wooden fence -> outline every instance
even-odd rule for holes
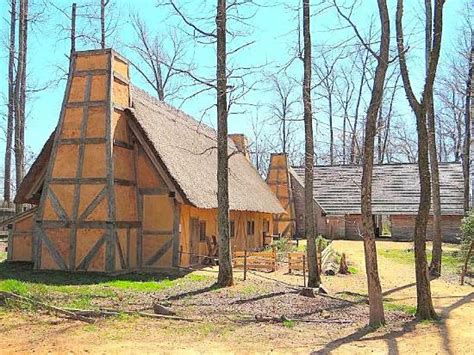
[[[267,271],[272,272],[276,271],[277,265],[277,255],[276,250],[274,247],[271,249],[258,252],[238,251],[234,251],[233,256],[233,264],[234,268],[243,268],[244,271],[249,270],[263,270]]]

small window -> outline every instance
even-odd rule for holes
[[[247,235],[254,235],[255,231],[255,221],[247,221]]]
[[[199,227],[200,225],[199,231],[200,241],[206,241],[206,222],[204,221],[200,221]]]
[[[230,223],[230,237],[233,238],[235,237],[235,222],[231,220]]]

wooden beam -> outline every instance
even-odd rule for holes
[[[103,236],[99,238],[80,263],[77,267],[76,270],[81,270],[86,271],[88,268],[91,262],[94,258],[100,249],[104,244],[106,240],[106,235],[104,234]]]
[[[150,257],[146,263],[146,265],[150,266],[152,265],[164,256],[164,255],[171,247],[173,243],[173,238],[171,238],[151,257]]]

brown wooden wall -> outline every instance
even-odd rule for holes
[[[187,266],[193,263],[190,253],[197,253],[200,255],[208,255],[207,245],[205,240],[199,240],[199,235],[195,236],[196,240],[192,238],[191,229],[192,220],[194,219],[200,222],[205,222],[206,226],[205,234],[209,236],[218,236],[217,231],[217,209],[201,209],[187,205],[181,205],[181,230],[180,245],[183,252],[181,256],[181,266]],[[230,220],[234,222],[235,235],[231,240],[231,246],[233,250],[258,250],[263,248],[264,221],[267,221],[270,231],[272,227],[272,215],[267,213],[252,212],[244,211],[230,211]],[[247,221],[254,221],[255,225],[255,230],[253,235],[247,235]]]
[[[33,254],[33,226],[36,209],[23,213],[23,214],[14,220],[14,222],[9,225],[8,234],[7,260],[12,261],[31,262]]]
[[[407,215],[392,215],[390,218],[392,239],[397,240],[413,240],[413,236],[415,224],[415,216]],[[442,216],[442,221],[441,221],[443,241],[450,242],[459,242],[460,228],[462,216]],[[432,240],[433,231],[432,228],[432,217],[430,216],[427,228],[427,239]]]
[[[294,176],[290,174],[292,190],[295,215],[296,227],[296,231],[295,235],[299,237],[304,237],[305,231],[305,222],[304,218],[305,214],[304,205],[305,207],[304,196],[304,189],[302,185],[298,182]],[[317,235],[327,236],[329,232],[329,225],[327,224],[327,220],[320,206],[315,202],[313,207],[316,225],[316,231]]]

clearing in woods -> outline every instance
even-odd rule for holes
[[[53,305],[78,309],[114,308],[149,311],[154,299],[170,307],[182,316],[202,319],[194,322],[149,319],[127,315],[98,320],[94,325],[49,315],[24,305],[0,307],[0,347],[2,353],[35,351],[40,353],[89,352],[119,352],[154,353],[159,352],[252,353],[256,352],[299,353],[317,352],[322,353],[422,353],[460,354],[471,352],[474,339],[474,291],[471,278],[465,286],[460,286],[456,270],[457,264],[452,255],[458,246],[445,246],[446,254],[444,276],[432,282],[433,299],[441,320],[434,323],[418,323],[412,316],[416,303],[412,243],[378,242],[379,266],[384,294],[384,303],[389,324],[373,332],[365,326],[368,316],[362,242],[352,241],[335,241],[334,246],[338,252],[345,252],[354,274],[347,276],[325,276],[322,281],[333,297],[318,296],[314,298],[299,297],[294,286],[303,284],[301,276],[288,275],[286,265],[281,266],[276,273],[249,273],[247,282],[242,280],[242,272],[236,271],[236,286],[224,289],[216,289],[212,286],[217,274],[211,268],[170,279],[154,275],[130,275],[113,277],[40,272],[33,272],[26,266],[0,263],[0,289],[39,298]],[[255,316],[282,316],[295,320],[286,320],[282,323],[256,322]],[[278,283],[266,278],[278,279]]]

